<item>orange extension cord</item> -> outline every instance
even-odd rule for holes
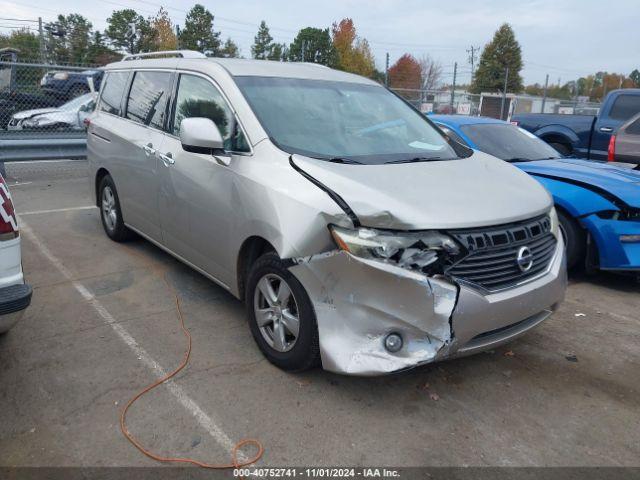
[[[172,378],[185,368],[189,362],[192,348],[192,337],[185,325],[184,317],[181,308],[180,300],[177,293],[166,278],[166,273],[158,272],[174,297],[177,315],[180,321],[180,326],[188,342],[187,348],[183,359],[179,366],[171,372],[144,388],[128,401],[120,415],[120,425],[123,435],[141,452],[148,457],[160,462],[171,463],[186,463],[209,469],[224,469],[239,468],[253,464],[261,458],[264,452],[264,448],[258,440],[252,439],[244,439],[237,443],[232,450],[232,462],[225,464],[212,464],[185,457],[167,457],[156,454],[145,448],[128,430],[126,424],[126,415],[129,409],[137,400],[150,391]],[[257,452],[251,459],[239,461],[238,456],[240,449],[247,445],[253,445],[257,448]],[[150,265],[149,261],[140,254],[132,250],[135,255],[144,258],[145,263],[150,266],[153,271],[159,270],[155,265]]]

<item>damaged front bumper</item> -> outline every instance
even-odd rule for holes
[[[334,251],[297,260],[289,269],[304,286],[315,309],[323,368],[338,373],[356,375],[377,375],[406,369],[430,362],[473,353],[510,341],[546,319],[564,297],[567,279],[563,242],[559,240],[554,256],[545,274],[520,286],[496,293],[485,293],[442,276],[431,277],[386,263],[356,257],[344,251]],[[391,332],[402,335],[403,347],[393,354],[384,347],[384,340]]]

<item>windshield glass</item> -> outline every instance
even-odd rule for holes
[[[285,151],[323,159],[339,159],[355,163],[376,164],[399,161],[424,160],[446,160],[460,157],[443,136],[419,113],[381,86],[344,82],[251,76],[247,77],[236,77],[236,81],[263,126],[273,141]]]
[[[479,150],[504,160],[534,160],[556,158],[562,158],[558,152],[536,136],[514,125],[492,123],[490,124],[483,124],[461,125],[461,129],[477,146]]]
[[[78,110],[81,106],[90,102],[94,94],[88,93],[77,97],[64,104],[59,107],[62,110]]]

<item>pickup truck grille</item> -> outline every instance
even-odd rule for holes
[[[551,224],[548,215],[530,220],[498,227],[448,232],[467,248],[469,254],[451,266],[444,272],[455,278],[490,291],[496,291],[509,288],[540,275],[547,270],[556,248],[557,240],[551,232]]]

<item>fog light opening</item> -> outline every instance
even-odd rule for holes
[[[391,333],[386,337],[384,341],[384,345],[387,350],[392,353],[395,353],[402,349],[403,344],[403,340],[400,334],[396,333]]]

